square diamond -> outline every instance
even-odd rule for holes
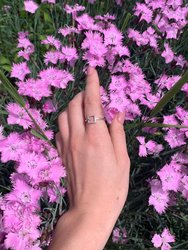
[[[95,116],[88,116],[88,123],[96,123],[96,121]]]

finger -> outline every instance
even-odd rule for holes
[[[84,110],[85,118],[88,116],[104,117],[101,100],[100,91],[100,86],[99,79],[97,71],[93,68],[89,66],[88,68],[86,84],[84,102]],[[86,124],[86,131],[90,131],[91,130],[92,132],[96,131],[96,127],[97,125],[97,132],[103,132],[108,132],[108,130],[106,124],[104,120],[100,120],[102,121],[97,121],[97,124],[93,125],[94,124]],[[99,127],[100,129],[100,131],[98,129]]]
[[[63,143],[62,138],[59,131],[55,136],[56,146],[59,156],[62,158],[63,154]]]
[[[83,109],[84,91],[78,93],[70,102],[68,106],[68,118],[70,126],[70,133],[71,137],[76,137],[84,134],[85,132],[85,126]]]
[[[118,164],[119,165],[123,167],[123,166],[130,167],[130,163],[128,154],[127,149],[126,138],[124,129],[123,125],[125,116],[125,113],[118,112],[120,113],[116,114],[112,122],[109,127],[110,134],[116,157]]]
[[[64,111],[59,115],[58,120],[58,125],[60,134],[62,138],[62,152],[64,156],[64,152],[65,153],[68,146],[69,141],[69,137],[70,131],[69,131],[68,114],[66,109],[65,111]]]

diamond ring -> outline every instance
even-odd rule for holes
[[[105,120],[105,118],[103,117],[97,117],[93,115],[91,116],[87,116],[87,118],[85,120],[86,123],[91,124],[95,124],[97,120]]]

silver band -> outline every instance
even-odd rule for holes
[[[86,123],[91,124],[95,124],[97,120],[105,120],[105,118],[103,117],[97,117],[93,115],[91,116],[87,116],[87,118],[85,120]]]

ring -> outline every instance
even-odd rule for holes
[[[97,117],[93,115],[91,116],[87,116],[87,118],[85,120],[86,123],[91,124],[95,124],[97,120],[105,120],[105,117]]]

